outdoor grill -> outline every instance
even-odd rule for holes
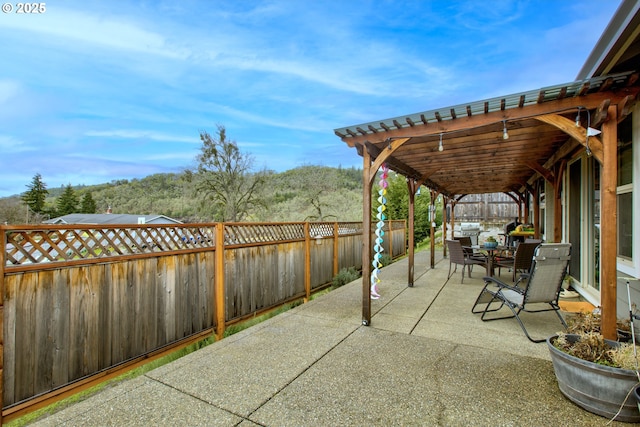
[[[463,222],[460,227],[460,231],[462,236],[467,236],[471,238],[472,245],[478,245],[478,237],[480,233],[480,223],[467,223]]]

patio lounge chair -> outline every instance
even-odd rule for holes
[[[516,276],[518,272],[525,273],[530,270],[535,250],[540,243],[538,242],[525,242],[519,244],[513,257],[503,258],[496,259],[495,266],[499,268],[510,268],[512,272],[512,281],[516,282]]]
[[[471,277],[471,270],[473,265],[482,265],[486,267],[486,260],[472,256],[464,250],[460,240],[446,240],[447,247],[449,251],[449,259],[450,263],[449,267],[448,280],[457,269],[457,265],[462,265],[462,278],[461,283],[463,283],[465,266],[467,268],[469,277]],[[451,270],[451,266],[455,263],[455,268],[453,272]]]
[[[531,268],[529,273],[523,274],[512,287],[493,277],[484,277],[485,285],[472,308],[472,313],[482,313],[481,317],[483,321],[495,320],[515,317],[529,340],[533,342],[544,342],[546,337],[538,340],[532,338],[527,331],[519,315],[521,311],[533,313],[553,310],[556,314],[565,328],[568,326],[559,311],[558,300],[564,278],[566,274],[570,258],[571,247],[570,243],[551,243],[547,244],[540,244],[535,251]],[[508,316],[486,318],[487,313],[494,312],[499,310],[504,306],[508,307],[514,315]],[[539,308],[539,304],[546,304],[551,307]]]

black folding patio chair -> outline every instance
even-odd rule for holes
[[[482,313],[481,318],[484,321],[496,320],[515,317],[529,340],[533,342],[543,342],[547,338],[539,339],[533,339],[529,334],[519,315],[523,311],[533,313],[553,310],[556,314],[565,328],[568,326],[559,311],[558,300],[564,278],[567,272],[570,257],[571,247],[570,243],[550,243],[539,245],[535,251],[531,268],[529,273],[521,275],[514,285],[508,285],[494,277],[484,277],[485,285],[472,308],[473,313]],[[511,310],[512,315],[486,318],[487,313],[496,312],[505,306]],[[550,306],[540,308],[541,304]]]

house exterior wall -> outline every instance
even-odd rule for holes
[[[580,249],[572,250],[572,257],[580,257],[581,275],[581,282],[573,281],[573,286],[580,292],[582,296],[596,306],[600,306],[600,291],[595,288],[591,274],[592,270],[598,270],[601,266],[593,254],[593,248],[598,249],[594,242],[593,230],[595,226],[594,216],[593,181],[590,177],[594,172],[593,163],[585,160],[584,153],[580,153],[568,163],[562,188],[563,226],[563,241],[569,241],[569,221],[581,221]],[[616,265],[617,275],[616,309],[618,318],[627,318],[629,310],[629,296],[632,303],[640,305],[640,150],[640,105],[635,105],[631,116],[633,157],[632,190],[632,254],[631,260],[618,256]],[[571,213],[571,199],[568,193],[571,191],[569,175],[571,168],[571,164],[575,161],[580,161],[582,166],[581,204],[580,213],[581,218],[573,218]],[[545,187],[546,199],[545,213],[546,229],[550,230],[553,224],[553,186],[548,182]],[[602,223],[608,220],[600,215]],[[636,321],[636,326],[640,328],[640,322]],[[600,210],[604,207],[600,203]],[[629,291],[626,289],[629,282]],[[547,235],[547,240],[552,236]]]
[[[617,309],[618,317],[626,317],[624,314],[629,312],[629,296],[632,304],[638,304],[640,310],[640,105],[636,104],[633,113],[632,121],[633,149],[633,201],[632,206],[634,210],[632,217],[633,221],[632,227],[633,231],[632,252],[632,260],[630,261],[618,258],[617,269],[618,269],[617,292]],[[636,328],[640,328],[640,321],[634,321]],[[627,281],[629,284],[629,295],[627,292]]]

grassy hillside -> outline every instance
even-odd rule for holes
[[[362,217],[362,170],[353,168],[346,169],[317,166],[304,166],[280,173],[267,172],[266,184],[261,194],[265,206],[250,213],[250,221],[360,221]],[[209,207],[198,194],[195,188],[195,183],[190,181],[186,174],[156,174],[140,179],[120,180],[98,185],[73,187],[80,200],[86,192],[90,192],[97,205],[97,213],[105,212],[109,205],[114,213],[145,214],[161,214],[187,222],[205,222],[212,221]],[[64,188],[48,188],[49,195],[46,201],[47,206],[54,207]]]

